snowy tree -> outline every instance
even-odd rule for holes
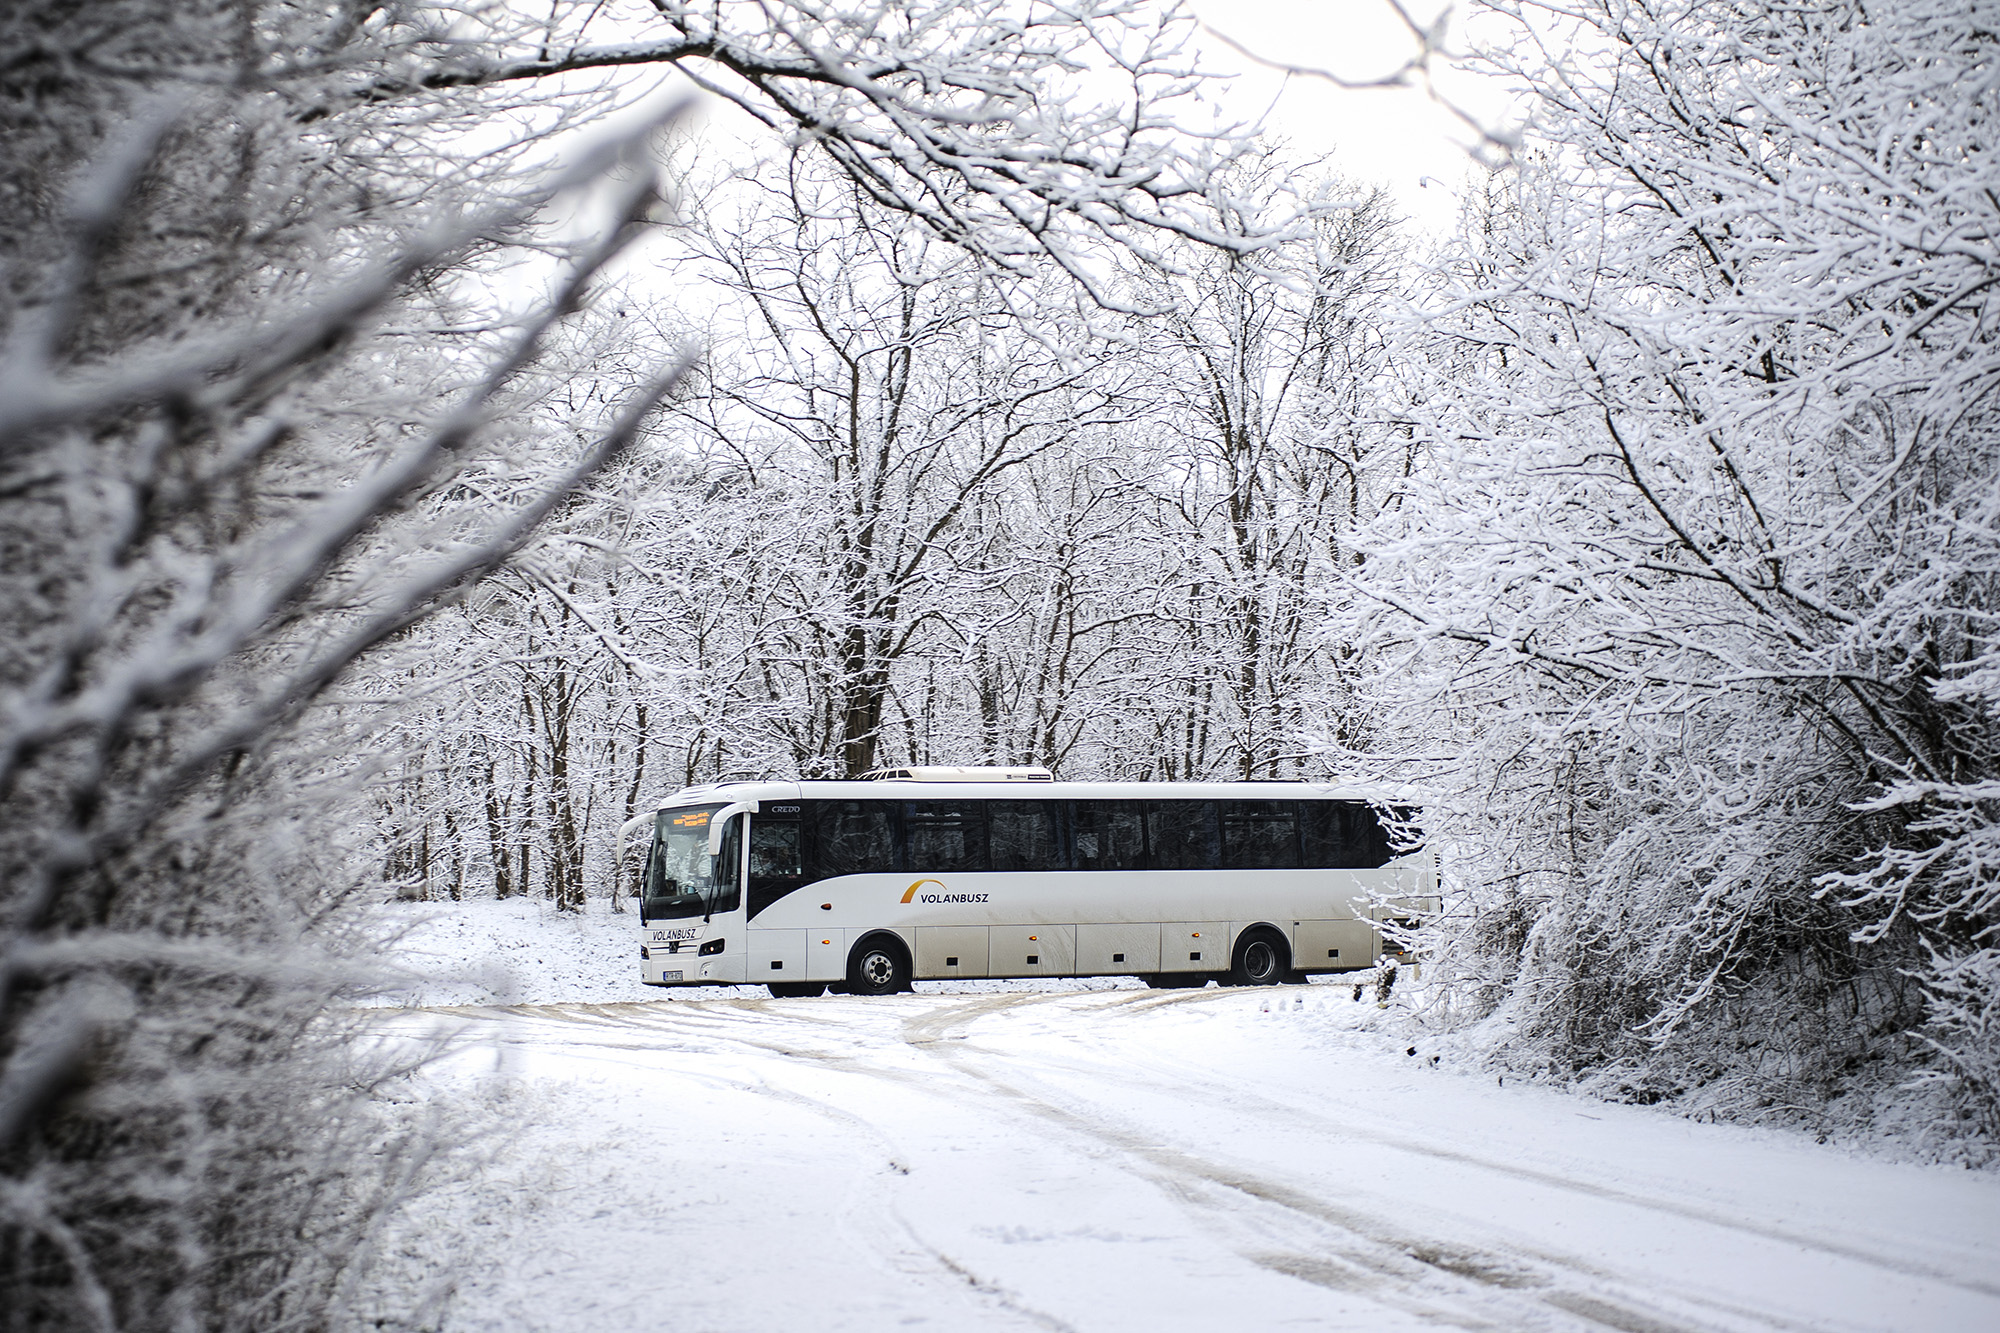
[[[1213,225],[1249,237],[1267,230],[1268,217],[1292,211],[1307,219],[1306,235],[1259,250],[1254,259],[1213,247],[1182,246],[1166,265],[1140,270],[1135,279],[1163,316],[1139,325],[1160,401],[1174,406],[1149,458],[1164,560],[1174,570],[1176,613],[1158,627],[1181,642],[1157,645],[1158,677],[1143,694],[1176,702],[1148,749],[1164,764],[1160,776],[1275,777],[1299,773],[1307,732],[1343,725],[1341,659],[1320,633],[1331,570],[1351,560],[1351,537],[1376,502],[1383,459],[1402,455],[1372,424],[1372,383],[1380,365],[1388,299],[1401,277],[1390,249],[1396,233],[1387,197],[1272,152],[1225,172],[1230,201]]]
[[[1992,876],[1991,508],[1995,474],[1991,42],[1970,11],[1952,4],[1785,9],[1701,1],[1494,7],[1523,37],[1489,58],[1535,97],[1529,152],[1469,220],[1464,246],[1436,286],[1434,320],[1411,333],[1390,413],[1420,441],[1422,466],[1374,533],[1352,633],[1373,646],[1382,767],[1417,777],[1466,880],[1464,911],[1438,942],[1475,1013],[1501,1006],[1519,1060],[1598,1071],[1638,1098],[1691,1095],[1734,1110],[1814,1103],[1911,1058],[1929,976],[1934,1040],[1958,1095],[1992,1113]]]
[[[1000,533],[985,502],[1012,475],[1049,451],[1073,449],[1136,410],[1088,339],[1089,313],[1057,285],[987,273],[900,218],[857,199],[845,202],[792,171],[779,206],[763,218],[707,228],[733,305],[748,314],[698,397],[707,449],[734,452],[743,482],[796,516],[788,532],[765,525],[766,540],[787,553],[785,578],[757,590],[785,609],[785,642],[764,644],[761,665],[772,698],[808,701],[793,739],[793,762],[807,774],[855,775],[876,766],[902,658],[930,637],[971,658],[989,631],[980,617],[1006,573],[993,559]]]
[[[356,658],[505,554],[562,490],[629,439],[648,400],[634,401],[619,428],[550,463],[535,495],[447,530],[398,521],[401,507],[444,484],[477,443],[489,401],[532,356],[540,317],[483,364],[405,350],[409,333],[456,320],[423,286],[463,260],[479,230],[420,210],[460,208],[466,196],[372,169],[396,137],[447,128],[448,115],[413,107],[302,127],[290,105],[289,53],[315,46],[327,80],[384,58],[379,35],[328,33],[328,15],[294,8],[122,6],[9,10],[5,45],[33,65],[5,135],[8,316],[0,356],[0,517],[7,643],[0,651],[0,787],[11,811],[0,840],[6,915],[0,982],[0,1302],[21,1326],[264,1327],[321,1323],[349,1300],[374,1236],[431,1150],[418,1126],[379,1114],[367,1091],[396,1072],[395,1059],[349,1046],[345,1003],[366,985],[343,860],[345,789],[304,714]],[[644,174],[622,189],[624,220],[572,276],[572,291],[627,236],[651,198]],[[502,200],[491,224],[520,218],[547,183]]]
[[[1107,298],[1093,260],[1107,243],[1147,254],[1166,238],[1193,237],[1231,248],[1245,240],[1212,227],[1207,196],[1215,169],[1243,152],[1248,138],[1238,129],[1204,130],[1187,113],[1203,80],[1189,48],[1196,21],[1177,4],[1150,0],[912,0],[850,9],[795,0],[556,0],[547,12],[505,27],[489,12],[437,44],[435,57],[343,90],[349,101],[394,100],[426,90],[497,87],[582,72],[654,67],[677,70],[784,138],[828,157],[877,207],[918,220],[928,233],[1006,271],[1027,275],[1050,261]]]
[[[535,368],[550,328],[577,310],[595,273],[653,214],[650,170],[587,152],[556,176],[544,141],[625,95],[589,71],[686,66],[827,155],[879,200],[1003,273],[1028,262],[1080,265],[1088,245],[1185,229],[1180,201],[1201,197],[1205,156],[1230,149],[1176,138],[1160,105],[1183,90],[1175,15],[1146,6],[1099,4],[1036,16],[1025,4],[913,7],[881,33],[798,5],[777,24],[758,5],[660,7],[655,41],[589,47],[581,27],[600,6],[559,6],[549,23],[486,7],[120,0],[101,5],[16,4],[0,20],[9,84],[0,143],[0,274],[10,298],[0,331],[0,581],[0,780],[6,923],[0,971],[0,1286],[8,1319],[27,1325],[277,1327],[337,1319],[380,1222],[409,1189],[424,1146],[370,1109],[369,1091],[394,1072],[350,1045],[352,860],[338,824],[380,716],[353,664],[385,651],[516,550],[572,488],[619,452],[675,376],[672,354],[655,357],[628,395],[563,423],[515,410],[547,380]],[[524,238],[542,205],[567,190],[561,213],[609,220],[571,250],[548,304],[523,317],[477,308],[453,277],[479,256]],[[1104,51],[1135,93],[1097,107],[1056,84],[1086,76],[1082,51]],[[561,726],[569,694],[535,699],[545,729]]]

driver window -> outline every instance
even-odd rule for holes
[[[714,863],[715,896],[712,912],[721,914],[734,911],[740,903],[742,852],[742,833],[745,817],[739,814],[730,818],[724,830],[719,854]]]

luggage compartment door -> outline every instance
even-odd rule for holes
[[[1142,975],[1160,971],[1161,927],[1158,923],[1140,924],[1084,924],[1077,927],[1077,975]]]
[[[1076,925],[1023,925],[990,927],[990,975],[1000,977],[1062,976],[1075,975]]]
[[[806,944],[807,962],[806,981],[844,981],[847,962],[847,931],[840,929],[817,928],[808,930]]]
[[[1223,972],[1230,968],[1230,944],[1228,922],[1197,922],[1193,923],[1168,923],[1161,928],[1161,957],[1159,971],[1164,973]]]
[[[1371,923],[1352,919],[1301,921],[1295,929],[1294,967],[1310,972],[1355,970],[1373,966],[1378,961],[1380,936]]]
[[[927,979],[962,978],[982,978],[989,975],[989,928],[982,926],[920,926],[915,929],[916,941],[915,976]]]

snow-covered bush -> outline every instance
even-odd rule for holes
[[[1990,520],[2000,440],[1993,45],[1972,11],[1957,3],[1779,8],[1724,0],[1487,7],[1522,36],[1490,60],[1532,93],[1532,119],[1518,169],[1469,214],[1461,249],[1439,272],[1431,318],[1411,330],[1394,422],[1421,442],[1420,467],[1379,525],[1360,582],[1374,603],[1350,628],[1377,651],[1371,694],[1396,767],[1430,786],[1430,816],[1460,877],[1454,913],[1434,942],[1471,1013],[1495,1012],[1520,1062],[1601,1074],[1643,1099],[1686,1096],[1724,1110],[1812,1107],[1868,1081],[1892,1084],[1918,1059],[1926,1012],[1949,1076],[1970,1095],[1992,1066],[1972,952],[1992,945],[1991,784],[2000,765],[1990,688],[1995,572]]]

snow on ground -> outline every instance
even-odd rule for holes
[[[597,959],[629,977],[631,947],[617,920],[560,921],[500,903],[458,935],[475,953],[482,929],[517,965],[539,959],[509,1010],[473,1005],[383,1016],[387,1034],[453,1024],[476,1038],[428,1073],[422,1092],[443,1103],[490,1103],[499,1123],[488,1170],[421,1202],[392,1256],[405,1291],[430,1278],[450,1289],[433,1327],[448,1330],[953,1330],[1410,1329],[1443,1326],[1513,1330],[1988,1330],[2000,1328],[2000,1179],[1985,1173],[1884,1162],[1778,1130],[1697,1124],[1646,1108],[1601,1104],[1548,1088],[1507,1086],[1410,1042],[1399,1012],[1353,1002],[1345,985],[1169,992],[1022,983],[928,987],[916,996],[772,1000],[749,988],[553,1002],[551,990],[613,985],[593,974],[559,978],[556,959]],[[451,950],[434,931],[430,966],[441,975]]]
[[[562,1001],[615,1002],[655,999],[659,992],[638,982],[636,913],[611,911],[609,899],[592,898],[580,914],[557,912],[550,901],[536,896],[445,902],[389,902],[375,909],[384,926],[397,938],[393,968],[402,984],[394,1000],[423,1005],[547,1003]]]
[[[429,1006],[657,1001],[665,993],[638,981],[638,923],[634,911],[612,912],[608,899],[588,898],[584,913],[559,913],[550,901],[536,896],[445,902],[389,902],[375,910],[396,943],[391,971],[398,984],[384,1002]],[[957,992],[1034,992],[1137,988],[1141,984],[1127,977],[1060,981],[979,981],[953,984]],[[676,989],[674,996],[712,999],[764,993],[763,989],[723,986]],[[919,983],[919,990],[941,989],[943,984]]]

